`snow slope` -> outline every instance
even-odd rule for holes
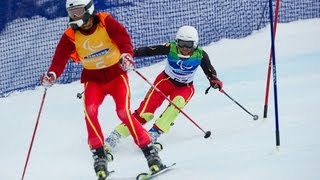
[[[315,180],[320,179],[319,165],[320,159],[320,124],[318,112],[320,105],[320,73],[319,69],[320,63],[320,19],[312,19],[278,25],[276,47],[277,78],[281,145],[277,150],[275,143],[275,120],[272,81],[270,88],[269,110],[267,119],[262,119],[267,69],[270,46],[270,27],[254,33],[247,38],[236,40],[222,40],[203,48],[208,52],[212,62],[224,84],[225,91],[253,114],[258,114],[261,118],[256,121],[223,94],[212,89],[209,94],[203,95],[208,83],[200,68],[195,79],[196,94],[184,110],[201,128],[212,132],[212,138],[204,139],[203,132],[182,115],[180,115],[170,133],[162,136],[159,140],[166,147],[160,154],[164,162],[177,162],[175,169],[157,178],[168,180],[180,179],[259,180],[298,180],[302,179]],[[81,180],[96,179],[93,168],[91,154],[87,146],[86,131],[83,112],[82,101],[76,98],[76,94],[84,89],[78,81],[67,85],[56,85],[48,90],[25,177],[26,180],[52,179],[67,180],[74,179]],[[13,94],[6,98],[0,99],[1,124],[0,129],[0,179],[13,180],[21,178],[44,89],[39,86],[36,90]],[[111,179],[118,180],[134,179],[137,174],[148,169],[142,153],[134,144],[131,137],[123,140],[114,155],[115,161],[108,168],[116,170]],[[115,115],[113,100],[107,96],[100,110],[100,120],[106,136],[120,122]],[[132,111],[137,107],[150,86],[132,71],[130,75],[132,94]],[[156,76],[164,68],[164,62],[153,65],[138,70],[152,82]],[[168,103],[166,101],[156,114],[157,117]],[[152,124],[146,124],[148,129]]]

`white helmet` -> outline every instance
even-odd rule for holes
[[[84,24],[89,20],[90,16],[95,14],[95,12],[93,0],[67,0],[66,3],[66,8],[70,19],[69,24],[73,29],[77,29],[78,28]]]
[[[199,39],[197,30],[192,26],[183,26],[179,28],[176,35],[176,41],[180,40],[187,41],[191,41],[195,42],[193,44],[193,48],[197,48]]]

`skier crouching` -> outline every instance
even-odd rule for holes
[[[133,115],[142,125],[153,119],[155,111],[160,107],[165,99],[164,95],[168,97],[178,108],[183,109],[193,96],[195,91],[193,83],[194,76],[199,65],[208,79],[211,86],[216,89],[222,89],[223,83],[218,79],[217,74],[211,63],[208,55],[202,48],[198,46],[199,39],[197,30],[191,26],[183,26],[178,29],[175,40],[163,45],[159,45],[147,47],[143,47],[134,49],[134,57],[144,57],[160,55],[165,55],[167,56],[165,68],[156,78],[152,86],[138,108],[134,111]],[[162,145],[156,142],[162,133],[168,133],[170,129],[177,117],[180,111],[173,105],[169,104],[163,113],[158,117],[150,130],[148,131],[152,138],[152,141],[162,149]],[[121,138],[125,138],[130,134],[126,124],[122,123],[115,128],[106,139],[106,145],[111,149],[115,149]],[[162,93],[158,92],[155,88],[161,91]]]

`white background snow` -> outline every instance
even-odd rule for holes
[[[302,180],[320,180],[320,120],[318,112],[320,105],[320,33],[320,19],[312,19],[282,24],[278,24],[276,43],[277,82],[278,92],[280,134],[281,145],[277,150],[275,140],[275,122],[273,92],[273,84],[271,80],[268,119],[262,119],[264,102],[267,70],[270,48],[270,26],[263,29],[243,39],[233,40],[222,40],[203,48],[208,52],[212,62],[224,84],[225,91],[253,114],[258,114],[261,118],[256,121],[221,92],[212,89],[206,96],[204,92],[208,83],[201,69],[198,70],[194,81],[196,92],[193,98],[184,110],[201,128],[212,132],[212,138],[204,139],[201,131],[181,114],[169,134],[164,135],[158,140],[164,145],[164,149],[160,154],[164,163],[177,162],[176,167],[171,171],[156,178],[166,180],[184,179],[223,180]],[[84,89],[78,81],[67,85],[55,85],[48,90],[24,180],[69,180],[74,179],[81,180],[96,179],[92,165],[93,161],[87,145],[87,135],[85,125],[82,100],[76,99],[76,94]],[[7,180],[21,179],[22,173],[44,90],[41,86],[35,90],[15,93],[6,98],[0,98],[1,126],[0,124],[0,179]],[[142,153],[134,144],[131,137],[123,140],[114,155],[115,161],[109,164],[109,170],[116,170],[111,179],[118,180],[134,179],[138,173],[147,171],[147,165]],[[116,117],[114,104],[110,96],[105,99],[100,109],[100,121],[107,136],[120,121]],[[150,86],[133,72],[131,72],[132,110],[136,109]],[[152,82],[156,76],[165,67],[163,62],[138,70]],[[157,118],[168,103],[167,102],[156,112]],[[145,128],[151,127],[150,122]]]

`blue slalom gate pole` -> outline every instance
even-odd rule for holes
[[[274,38],[273,21],[273,15],[272,0],[269,0],[269,11],[270,21],[271,39],[271,43],[272,57],[272,61],[273,79],[274,96],[275,114],[275,124],[276,142],[276,146],[279,147],[280,145],[280,136],[279,125],[278,106],[277,88],[277,84],[276,67],[275,48]]]
[[[267,118],[268,106],[269,95],[270,83],[271,70],[272,64],[272,51],[270,46],[269,62],[268,63],[267,74],[266,89],[265,96],[264,107],[263,118]],[[279,10],[280,4],[280,0],[277,0],[276,5],[275,13],[274,18],[273,28],[274,34],[274,39],[276,38],[276,34],[278,19]],[[267,1],[266,6],[270,3],[268,2]]]

